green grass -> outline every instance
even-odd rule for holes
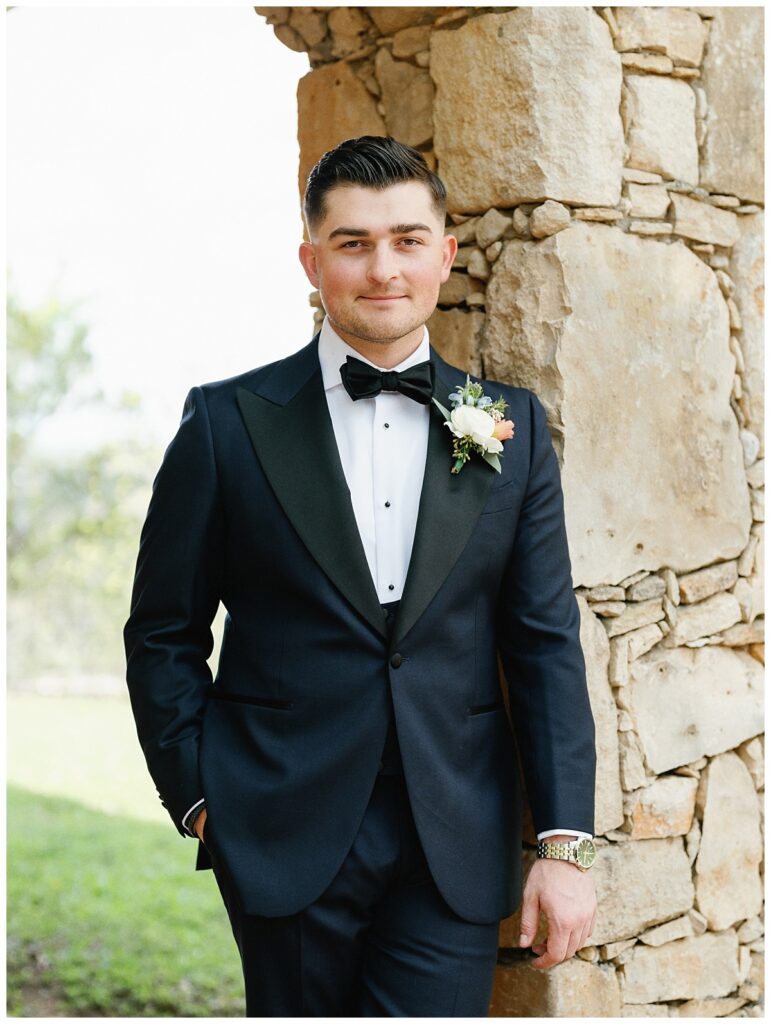
[[[11,786],[8,793],[8,939],[8,1015],[17,1016],[55,1016],[243,1016],[241,964],[213,873],[193,871],[195,843],[182,839],[172,827],[114,818],[59,797],[40,796]]]
[[[180,837],[158,797],[144,762],[127,699],[8,694],[7,902],[8,1014],[16,1016],[243,1016],[243,984],[238,953],[212,871],[195,872],[196,842]]]

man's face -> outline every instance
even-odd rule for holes
[[[436,307],[440,285],[447,280],[458,247],[455,237],[444,233],[444,219],[435,212],[429,187],[418,181],[398,183],[381,190],[349,185],[336,186],[325,195],[327,215],[300,247],[300,259],[310,281],[318,291],[331,324],[343,339],[385,344],[401,339],[422,327]]]

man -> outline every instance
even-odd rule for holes
[[[528,389],[479,380],[488,402],[504,398],[506,420],[475,405],[477,420],[501,425],[502,442],[482,437],[457,467],[457,441],[443,414],[467,383],[467,374],[440,358],[425,328],[454,260],[458,241],[445,231],[446,191],[417,151],[388,138],[366,136],[343,143],[323,156],[309,176],[303,204],[309,239],[298,252],[307,276],[321,296],[326,315],[321,331],[300,351],[235,378],[190,390],[181,423],[157,476],[141,542],[126,642],[129,690],[140,739],[152,777],[178,831],[200,839],[197,868],[213,867],[242,957],[248,1016],[486,1016],[496,962],[499,920],[515,912],[522,896],[520,779],[515,734],[540,845],[524,891],[521,945],[531,945],[543,910],[550,930],[532,965],[544,969],[573,955],[591,934],[596,906],[591,874],[595,763],[594,733],[568,555],[559,471],[541,403]],[[221,600],[228,612],[215,682],[205,665],[212,648],[210,625]],[[498,654],[505,674],[511,725],[499,687]]]

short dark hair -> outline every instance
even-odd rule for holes
[[[443,219],[446,213],[447,193],[445,185],[436,173],[432,171],[419,151],[388,136],[375,136],[366,135],[344,141],[324,154],[308,174],[303,203],[303,208],[309,231],[313,229],[323,220],[326,213],[325,195],[339,185],[355,185],[380,190],[401,182],[418,181],[424,182],[431,192],[434,209]]]

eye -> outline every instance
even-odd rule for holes
[[[413,243],[408,247],[415,247],[421,245],[421,240],[414,238],[406,238],[401,240],[404,243]]]
[[[341,248],[348,248],[361,245],[361,243],[357,240],[352,240],[342,244]]]

